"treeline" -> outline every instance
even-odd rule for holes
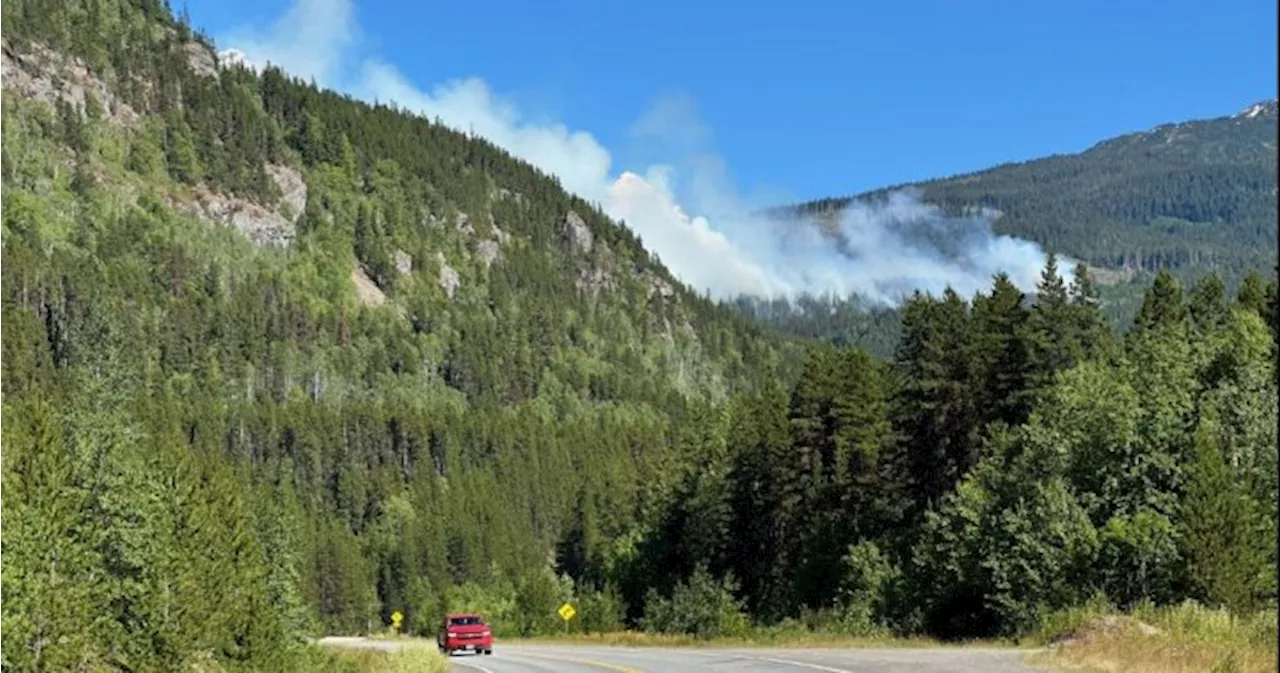
[[[1066,288],[1051,266],[1033,306],[1004,277],[977,299],[917,296],[900,311],[902,339],[885,362],[858,348],[801,345],[761,328],[737,309],[692,296],[645,254],[630,232],[491,145],[384,106],[374,108],[269,72],[224,69],[205,77],[169,53],[188,44],[182,23],[153,1],[6,3],[6,45],[47,46],[81,58],[142,118],[127,125],[91,105],[54,108],[5,93],[3,104],[3,317],[5,669],[170,671],[212,660],[232,670],[317,670],[332,663],[303,644],[301,636],[379,630],[398,609],[412,631],[427,632],[444,609],[484,609],[507,635],[555,629],[554,606],[573,597],[589,630],[626,626],[709,635],[795,619],[823,628],[971,635],[1014,630],[1036,613],[1099,590],[1122,601],[1195,596],[1245,609],[1274,599],[1274,587],[1255,582],[1275,560],[1252,545],[1274,534],[1275,281],[1249,280],[1232,303],[1211,278],[1185,296],[1167,274],[1151,285],[1135,331],[1117,341],[1104,326],[1087,273]],[[256,175],[263,161],[295,167],[309,191],[289,250],[256,249],[233,231],[176,214],[170,206],[198,186],[271,202]],[[362,305],[349,280],[357,264],[386,292],[385,306]],[[182,105],[160,102],[158,88],[122,82],[162,80]],[[568,213],[576,213],[593,243],[586,246]]]
[[[669,592],[676,581],[705,585],[699,568],[724,581],[720,589],[703,594],[743,600],[739,610],[698,612],[716,617],[698,628],[718,632],[739,613],[765,622],[792,618],[860,634],[883,630],[954,637],[1009,635],[1031,627],[1047,612],[1079,604],[1100,593],[1124,607],[1143,601],[1165,604],[1191,598],[1244,611],[1275,605],[1276,491],[1275,282],[1265,289],[1255,275],[1230,305],[1217,278],[1209,277],[1185,296],[1174,278],[1163,272],[1149,288],[1135,328],[1120,341],[1110,339],[1084,273],[1078,287],[1068,291],[1049,265],[1031,309],[1004,277],[971,304],[954,295],[915,298],[903,309],[903,339],[892,366],[881,366],[857,349],[814,348],[795,388],[737,400],[721,451],[708,450],[664,515],[641,586]],[[663,599],[650,596],[643,613],[667,614]]]
[[[846,297],[802,295],[793,299],[781,298],[766,299],[743,295],[733,301],[732,305],[754,320],[805,340],[828,342],[838,346],[852,346],[863,348],[881,360],[891,358],[898,344],[901,327],[901,308],[869,302],[856,295]]]

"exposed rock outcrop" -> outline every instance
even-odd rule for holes
[[[1061,647],[1090,643],[1096,640],[1114,638],[1126,632],[1134,632],[1147,637],[1162,635],[1164,632],[1160,629],[1135,618],[1115,615],[1108,615],[1089,619],[1078,626],[1051,639],[1051,644]]]
[[[494,224],[493,227],[493,231],[497,242],[501,245],[507,245],[510,241],[510,234]]]
[[[401,250],[395,250],[393,254],[393,262],[398,272],[402,275],[408,275],[412,273],[413,269],[413,261],[411,256],[407,253]]]
[[[214,192],[204,185],[197,186],[193,191],[194,201],[185,202],[170,200],[175,210],[232,227],[244,235],[255,245],[261,247],[286,247],[292,244],[296,234],[295,224],[304,210],[307,196],[307,188],[298,171],[286,166],[269,164],[265,168],[283,195],[278,209],[271,209],[245,199]]]
[[[473,225],[471,224],[469,216],[465,213],[459,212],[455,218],[455,228],[459,231],[468,236],[472,236],[476,233]]]
[[[479,260],[488,269],[498,258],[500,254],[500,247],[498,241],[494,240],[483,240],[476,244],[476,255]]]
[[[363,267],[358,264],[353,267],[350,277],[355,287],[357,295],[362,304],[369,306],[380,306],[386,304],[387,298],[385,294],[370,277]]]
[[[566,230],[570,240],[579,251],[585,253],[589,253],[592,249],[594,243],[594,239],[592,233],[583,218],[575,212],[571,210],[566,214],[565,221]]]
[[[438,280],[440,287],[445,291],[446,295],[449,299],[453,298],[460,284],[460,277],[456,270],[448,265],[442,253],[437,253],[436,259],[440,266],[440,270]]]
[[[616,284],[614,275],[608,271],[602,268],[596,267],[581,272],[575,284],[578,289],[594,294],[602,290],[612,290]]]
[[[490,199],[495,201],[498,200],[510,200],[522,205],[525,199],[521,193],[512,191],[505,188],[496,188],[490,191]]]
[[[295,224],[301,215],[305,208],[308,193],[306,184],[299,173],[292,168],[286,166],[274,164],[266,164],[265,169],[279,189],[282,195],[282,204],[287,207],[288,219]]]
[[[654,276],[648,276],[648,290],[647,294],[649,299],[653,299],[655,294],[665,300],[675,296],[675,290],[673,286],[664,279]]]
[[[188,63],[193,72],[200,76],[211,77],[217,77],[218,62],[214,53],[207,47],[193,40],[185,43],[183,49],[187,57]]]
[[[83,112],[90,94],[101,105],[105,118],[128,127],[138,121],[139,116],[130,106],[117,99],[104,82],[97,78],[81,60],[67,57],[60,53],[37,44],[21,53],[6,43],[0,50],[0,67],[3,71],[3,85],[23,97],[53,105],[59,100],[65,101]]]
[[[294,224],[279,213],[249,201],[216,193],[203,186],[194,189],[195,202],[181,202],[173,203],[175,210],[218,222],[235,229],[244,235],[255,245],[261,247],[273,246],[286,247],[292,243],[295,235]]]

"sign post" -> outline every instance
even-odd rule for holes
[[[556,611],[563,621],[565,626],[565,634],[568,635],[568,631],[569,621],[576,615],[576,610],[570,603],[566,602]]]
[[[397,610],[392,612],[391,617],[393,634],[399,635],[399,630],[402,622],[403,616],[401,612]]]

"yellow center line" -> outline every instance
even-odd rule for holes
[[[575,663],[601,668],[622,673],[647,673],[641,669],[632,668],[599,661],[568,657],[542,654],[535,654],[521,651],[517,656],[524,656]]]

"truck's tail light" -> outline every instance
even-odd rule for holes
[[[491,635],[491,634],[490,630],[485,629],[487,630],[482,631],[481,634],[482,637],[487,637]]]

